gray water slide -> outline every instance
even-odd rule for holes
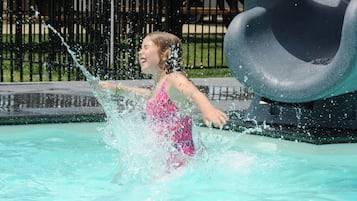
[[[290,103],[302,103],[336,96],[357,90],[357,0],[251,0],[245,2],[245,11],[235,17],[229,26],[224,41],[224,49],[228,65],[235,77],[242,83],[258,95],[276,101]]]

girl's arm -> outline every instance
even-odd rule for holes
[[[145,88],[135,87],[126,86],[121,84],[118,84],[110,82],[102,81],[101,84],[104,88],[111,89],[118,92],[125,93],[134,93],[141,96],[145,97],[145,98],[150,96],[151,92],[151,90]]]
[[[191,100],[198,106],[201,111],[203,115],[203,120],[205,124],[209,127],[211,126],[211,123],[220,128],[222,128],[225,123],[226,125],[228,117],[225,113],[218,109],[214,107],[205,95],[201,92],[199,90],[192,82],[187,79],[187,77],[180,73],[170,73],[167,78],[168,82],[168,90],[172,87]]]

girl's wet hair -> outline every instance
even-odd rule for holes
[[[148,38],[149,36],[153,43],[159,47],[160,51],[159,53],[161,56],[160,68],[165,69],[166,73],[170,73],[176,71],[181,71],[182,53],[182,45],[181,41],[178,37],[173,34],[165,32],[152,32],[147,35]]]

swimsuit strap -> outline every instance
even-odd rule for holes
[[[164,90],[166,92],[167,79],[165,78],[163,82],[162,81],[161,89],[159,90]]]

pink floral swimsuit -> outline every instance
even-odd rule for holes
[[[164,80],[160,89],[158,93],[154,99],[147,101],[146,110],[147,116],[150,121],[153,130],[160,135],[167,136],[168,140],[172,140],[174,146],[178,151],[190,156],[194,154],[195,150],[192,137],[192,117],[182,114],[179,109],[170,99],[166,91],[166,80]]]

